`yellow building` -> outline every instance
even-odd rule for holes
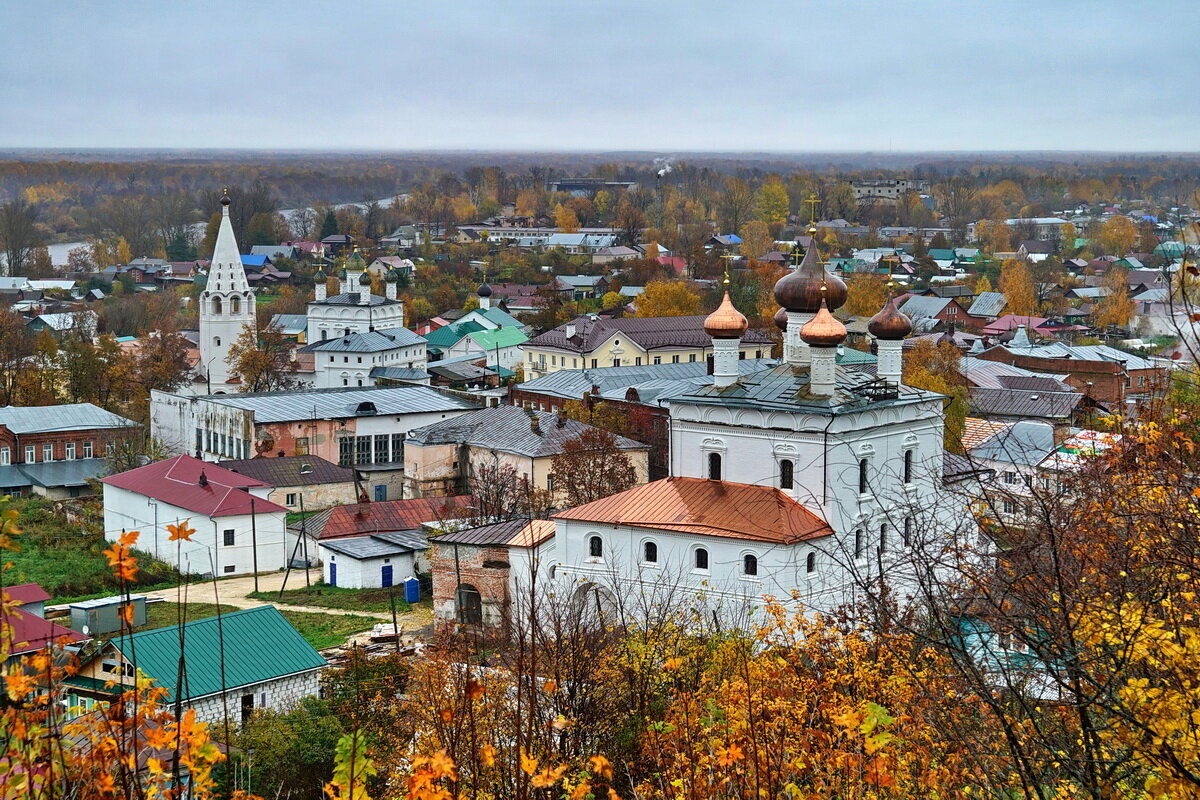
[[[713,352],[711,336],[703,330],[705,315],[610,319],[584,316],[546,332],[528,341],[522,348],[526,379],[531,379],[559,370],[694,362],[706,360]],[[751,329],[741,338],[740,355],[745,359],[770,357],[773,343],[765,331]]]

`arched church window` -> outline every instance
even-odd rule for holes
[[[903,525],[903,542],[905,546],[911,545],[913,521],[911,517],[905,517]]]
[[[816,556],[815,552],[809,552],[806,558],[806,572],[811,574],[815,572],[816,568]]]
[[[220,337],[214,337],[213,340],[213,344],[216,348],[221,346],[221,341]]]
[[[747,576],[758,576],[758,561],[756,556],[752,554],[746,554],[743,558],[743,574]]]
[[[792,489],[794,478],[794,463],[789,459],[784,459],[780,461],[780,489]]]
[[[888,527],[886,523],[880,525],[879,542],[879,550],[881,554],[887,550],[887,539]]]
[[[718,453],[709,453],[708,458],[708,478],[712,480],[722,480],[722,456]]]
[[[215,296],[212,300],[212,313],[216,315],[222,314],[222,303],[221,298]]]
[[[656,564],[658,561],[658,548],[656,543],[648,541],[644,543],[643,550],[643,561],[646,563]]]
[[[860,494],[864,494],[868,492],[868,460],[864,458],[859,461],[859,474],[858,478],[859,488],[858,490]]]
[[[603,543],[601,537],[597,536],[591,536],[589,539],[589,556],[593,558],[603,558]]]
[[[695,558],[694,563],[697,570],[709,570],[709,554],[706,548],[697,548],[695,552]]]
[[[854,557],[857,559],[863,557],[863,534],[861,528],[854,531]]]
[[[235,315],[240,313],[240,297],[234,296],[230,298],[230,313]]]
[[[906,484],[911,483],[912,479],[913,461],[913,450],[909,449],[904,452],[903,477],[903,482]]]

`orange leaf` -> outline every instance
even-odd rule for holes
[[[495,756],[496,752],[494,747],[490,744],[486,744],[481,749],[480,753],[482,762],[486,766],[493,766],[495,762]]]
[[[607,780],[611,780],[613,776],[613,772],[611,763],[604,755],[594,755],[589,760],[589,766],[591,771],[596,774]]]
[[[443,722],[448,723],[452,721],[454,717],[453,709],[447,707],[440,710],[440,716]]]
[[[177,525],[169,524],[166,526],[169,533],[168,541],[174,541],[180,540],[187,541],[191,541],[191,536],[197,531],[190,527],[187,520]]]
[[[526,774],[531,775],[537,772],[539,764],[537,759],[531,756],[523,749],[520,751],[520,764],[521,768]]]
[[[484,695],[485,689],[481,683],[472,679],[468,681],[466,691],[468,698],[473,701],[477,700]]]

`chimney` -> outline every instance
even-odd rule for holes
[[[530,420],[530,427],[532,432],[536,435],[541,436],[542,434],[540,426],[540,421],[538,417],[531,415]]]
[[[564,428],[566,424],[566,418],[560,414],[555,414],[556,422],[556,427],[560,428]]]
[[[573,338],[576,334],[576,327],[574,323],[569,323],[564,326],[564,331],[567,338]]]

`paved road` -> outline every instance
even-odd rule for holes
[[[243,609],[259,607],[271,603],[246,596],[255,591],[255,576],[244,576],[207,582],[190,584],[185,587],[187,601],[201,603],[219,603]],[[347,610],[279,603],[279,607],[287,610],[338,615],[352,615],[390,621],[391,613],[360,610]],[[278,592],[284,581],[284,573],[273,572],[258,575],[259,592]],[[181,596],[179,588],[143,592],[148,598],[161,598],[175,603]],[[304,572],[294,570],[287,579],[289,590],[305,586]],[[312,569],[310,573],[310,580],[316,582],[322,578],[321,569]],[[215,597],[214,586],[217,592]]]

